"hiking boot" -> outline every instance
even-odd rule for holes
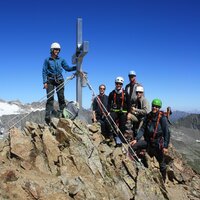
[[[51,124],[51,120],[50,117],[45,117],[45,121],[48,126]]]
[[[131,120],[127,120],[126,125],[125,123],[125,127],[129,130],[131,130],[133,128],[133,124],[132,124]]]
[[[62,111],[58,110],[53,110],[51,114],[52,117],[58,118],[62,118]]]
[[[126,137],[127,142],[131,142],[133,139],[133,131],[131,130],[126,130],[124,134],[125,139]]]
[[[122,146],[122,142],[120,138],[118,136],[116,137],[115,138],[115,143],[116,143],[115,147],[121,147]]]
[[[125,146],[122,146],[122,153],[125,154],[127,153],[127,150]]]
[[[117,143],[115,146],[115,148],[120,147],[122,147],[122,143]]]
[[[105,141],[107,143],[111,142],[111,139],[110,138],[106,138]]]

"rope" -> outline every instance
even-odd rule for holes
[[[123,138],[125,142],[126,142],[128,146],[131,150],[135,157],[136,158],[133,158],[135,162],[139,163],[142,166],[144,166],[140,159],[139,159],[137,155],[127,140],[122,133],[113,119],[110,115],[110,114],[105,107],[101,101],[95,93],[95,92],[91,85],[90,85],[88,80],[85,74],[83,73],[78,72],[76,73],[75,73],[71,76],[66,78],[68,79],[58,86],[57,91],[57,92],[61,89],[71,80],[79,73],[78,75],[82,75],[85,78],[86,82],[86,83],[89,88],[93,93],[94,96],[97,97],[97,102],[101,104],[102,108],[106,111],[105,116],[108,122],[109,122],[111,126],[114,130],[117,136],[120,134]],[[47,100],[53,96],[56,89],[56,88],[50,92],[43,97],[39,100],[40,104],[39,107],[42,106],[43,102],[42,102],[45,98],[46,100],[47,95],[51,94]],[[7,129],[8,132],[11,129],[24,119],[30,115],[33,111],[32,111],[28,113],[23,117]],[[14,120],[14,119],[19,116],[15,116],[15,117],[10,120],[10,121],[6,123],[6,125]],[[128,150],[124,144],[122,143],[123,146],[126,150],[128,153]],[[110,123],[109,119],[112,121],[114,128],[113,127],[111,123]],[[108,120],[108,116],[109,118]]]
[[[110,115],[110,114],[105,107],[99,98],[98,95],[96,95],[94,90],[91,85],[90,85],[88,80],[86,76],[84,78],[86,79],[86,83],[91,91],[92,91],[93,95],[97,98],[97,102],[100,103],[103,109],[106,113],[105,112],[105,116],[109,124],[115,132],[115,133],[118,137],[119,134],[123,137],[124,141],[125,141],[132,152],[134,154],[135,158],[133,156],[132,158],[135,162],[139,163],[142,167],[144,167],[143,163],[141,161],[138,157],[137,155],[127,140],[124,136],[119,128],[113,119]],[[126,150],[128,153],[128,150],[124,144],[122,143],[123,146]],[[114,126],[114,129],[113,127],[111,123],[110,124],[110,120],[111,120]],[[108,118],[109,116],[109,120]]]
[[[39,107],[43,107],[42,106],[44,102],[42,101],[45,100],[47,96],[47,95],[51,94],[50,95],[47,99],[47,100],[53,96],[55,91],[56,91],[57,88],[57,92],[63,88],[66,84],[76,76],[76,73],[75,73],[71,76],[66,78],[66,80],[56,88],[53,89],[55,90],[53,90],[40,99],[39,102],[40,102]],[[5,131],[7,132],[19,123],[24,119],[30,115],[33,111],[30,112],[24,115],[26,116],[22,117],[16,122],[13,125],[9,126],[9,128]],[[6,125],[11,122],[18,117],[18,115],[16,116],[7,122]]]

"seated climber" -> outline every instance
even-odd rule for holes
[[[134,136],[136,136],[136,135],[137,130],[141,127],[142,123],[142,120],[146,115],[149,111],[149,104],[147,100],[144,96],[144,88],[140,85],[139,84],[136,88],[136,96],[137,98],[133,101],[130,103],[132,104],[131,109],[129,114],[128,112],[127,118],[127,122],[126,126],[128,130],[131,130],[132,128]]]
[[[164,157],[168,152],[168,147],[170,140],[170,134],[167,119],[164,113],[165,112],[160,111],[161,106],[162,108],[162,103],[160,99],[154,99],[152,102],[152,109],[150,113],[148,113],[144,120],[143,124],[138,133],[135,139],[131,142],[130,143],[131,146],[134,151],[145,149],[151,157],[155,156],[159,163],[160,167],[160,171],[162,175],[164,182],[166,178],[166,162],[164,158]],[[130,155],[133,152],[129,149]],[[141,140],[142,136],[144,136],[144,140]]]

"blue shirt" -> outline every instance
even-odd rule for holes
[[[65,71],[74,71],[76,70],[76,66],[72,67],[69,67],[69,66],[65,60],[65,59],[58,57],[54,59],[51,57],[47,58],[46,58],[43,65],[42,76],[43,74],[43,83],[47,83],[49,79],[54,80],[56,78],[58,80],[64,79],[63,78],[62,72],[64,68]]]

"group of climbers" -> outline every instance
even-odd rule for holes
[[[136,130],[139,126],[144,116],[149,112],[149,108],[148,103],[144,96],[144,89],[140,84],[136,82],[136,74],[134,71],[130,71],[128,76],[129,76],[130,83],[125,86],[125,89],[123,89],[124,79],[121,77],[117,77],[115,80],[115,88],[109,94],[107,103],[105,100],[102,103],[104,106],[105,110],[103,113],[105,119],[102,124],[102,120],[97,120],[101,123],[102,129],[102,133],[105,129],[104,128],[108,123],[114,128],[114,132],[118,132],[117,130],[118,128],[122,134],[114,134],[116,146],[120,146],[127,141],[124,141],[129,138],[130,142],[134,137]],[[99,116],[99,110],[102,110],[101,106],[102,108],[101,102],[98,101],[99,97],[106,96],[101,90],[99,94],[94,100],[93,103],[93,115]],[[108,112],[110,117],[105,118],[105,115],[108,115]],[[117,123],[118,127],[117,128],[113,123]],[[111,133],[106,137],[110,137]],[[96,120],[96,117],[92,118]],[[102,86],[100,84],[99,88]],[[129,136],[126,135],[129,133]]]
[[[136,74],[134,71],[130,71],[128,76],[129,76],[130,83],[126,85],[125,89],[123,89],[124,79],[121,77],[117,77],[115,80],[115,89],[109,93],[108,98],[105,94],[105,90],[102,94],[101,89],[99,95],[94,99],[93,104],[93,116],[99,116],[99,110],[101,110],[104,120],[97,120],[103,117],[94,117],[96,123],[98,121],[101,123],[102,131],[105,137],[109,138],[113,136],[115,139],[116,147],[122,146],[122,143],[130,142],[131,148],[135,151],[146,150],[150,156],[155,156],[158,161],[160,166],[160,169],[164,182],[166,177],[166,163],[164,157],[168,150],[168,146],[170,141],[170,134],[166,116],[164,112],[160,111],[163,102],[159,99],[153,99],[151,106],[151,111],[150,111],[148,102],[144,95],[144,89],[142,85],[136,82]],[[111,129],[109,128],[110,124],[113,127],[114,131],[113,135],[110,133]],[[101,95],[105,96],[104,101],[99,102]],[[116,123],[120,131],[120,133],[117,131],[116,126],[112,123],[113,121]],[[99,90],[103,85],[105,89],[105,84],[99,85]],[[133,152],[129,151],[130,155]],[[108,99],[107,103],[105,99]],[[107,130],[104,128],[107,127]]]
[[[152,102],[152,108],[150,113],[149,110],[149,105],[144,95],[144,87],[136,81],[136,75],[135,71],[130,71],[128,75],[130,83],[125,86],[123,90],[124,79],[118,76],[115,80],[115,86],[114,90],[110,92],[108,97],[105,93],[106,87],[103,83],[99,87],[99,95],[94,98],[93,105],[93,121],[101,123],[102,132],[107,139],[115,138],[116,146],[117,147],[128,141],[130,144],[132,149],[137,150],[145,149],[152,156],[156,157],[160,165],[160,170],[164,180],[166,176],[166,165],[164,156],[167,152],[168,146],[170,139],[170,134],[166,117],[164,112],[160,111],[162,104],[161,99],[154,99]],[[70,67],[64,59],[58,56],[61,49],[60,44],[52,42],[50,50],[50,57],[46,58],[44,62],[42,71],[44,88],[46,89],[47,95],[46,109],[45,120],[47,124],[51,124],[51,114],[53,110],[54,96],[54,87],[57,93],[59,106],[61,114],[66,105],[64,94],[64,79],[62,73],[63,69],[66,71],[75,71],[77,66]]]

